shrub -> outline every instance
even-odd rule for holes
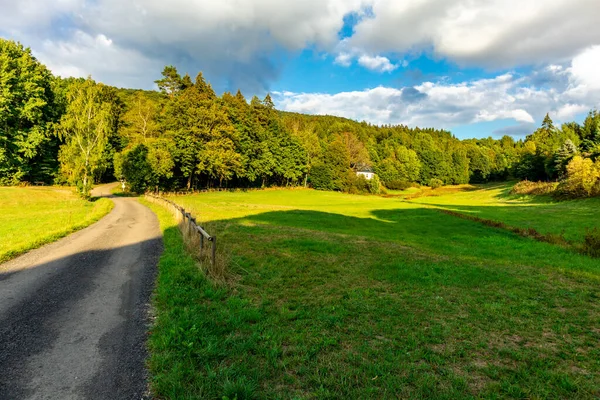
[[[441,180],[436,178],[432,178],[427,185],[433,189],[436,189],[441,187],[445,184]]]
[[[310,174],[310,178],[311,184],[314,189],[321,190],[334,190],[333,178],[331,170],[326,165],[322,164],[318,164],[313,167]]]
[[[597,228],[591,230],[587,229],[583,245],[583,252],[588,255],[592,257],[600,257],[600,230]]]
[[[579,156],[575,156],[568,164],[566,178],[559,184],[557,191],[561,197],[574,198],[588,197],[593,196],[600,195],[600,161],[595,163],[590,159]]]
[[[124,154],[120,157],[115,159],[117,165],[115,169],[117,171],[123,175],[127,182],[131,191],[137,193],[142,193],[153,186],[156,182],[150,163],[148,161],[148,149],[145,145],[140,144]]]
[[[412,183],[402,180],[391,180],[393,181],[386,182],[385,186],[389,189],[392,190],[405,190],[411,187],[412,187]]]
[[[361,194],[369,192],[369,184],[367,180],[363,175],[359,176],[353,173],[348,176],[348,182],[345,191],[351,194]]]
[[[370,193],[373,194],[381,194],[381,182],[378,176],[374,175],[372,179],[366,182]]]
[[[559,183],[553,182],[535,182],[524,180],[525,181],[518,182],[512,189],[510,193],[514,195],[546,195],[554,193]]]

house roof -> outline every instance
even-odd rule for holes
[[[372,167],[368,166],[360,166],[357,170],[357,172],[368,173],[373,173],[374,171]]]

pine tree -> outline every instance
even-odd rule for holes
[[[181,91],[188,84],[187,80],[191,82],[188,75],[186,81],[183,80],[178,72],[176,67],[172,66],[166,66],[162,73],[163,78],[155,81],[161,92],[167,95],[171,98]]]
[[[569,162],[577,153],[577,148],[571,140],[567,139],[563,145],[558,149],[554,155],[554,168],[559,178],[561,178],[565,175],[567,166]]]

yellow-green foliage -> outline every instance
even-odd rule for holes
[[[558,188],[559,192],[564,195],[570,197],[588,197],[600,195],[600,159],[594,163],[591,159],[579,156],[575,156],[569,163],[567,167],[567,176],[561,183]]]
[[[0,187],[0,263],[46,243],[50,242],[89,225],[104,216],[113,208],[113,202],[107,199],[99,199],[94,202],[85,201],[76,196],[73,190],[62,188],[28,188]]]

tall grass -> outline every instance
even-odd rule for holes
[[[145,196],[144,200],[150,203],[159,205],[167,209],[173,216],[181,233],[187,252],[194,257],[203,271],[211,280],[222,284],[227,282],[232,276],[228,271],[227,267],[228,263],[228,258],[225,252],[217,246],[214,263],[212,257],[212,250],[213,242],[206,239],[197,229],[198,223],[194,220],[185,217],[182,213],[180,209],[164,199],[151,196]],[[217,244],[217,237],[211,233],[213,228],[210,223],[201,224],[203,229],[208,232]]]
[[[558,186],[558,182],[534,182],[526,180],[518,182],[511,190],[511,194],[516,195],[550,195],[555,193]]]

